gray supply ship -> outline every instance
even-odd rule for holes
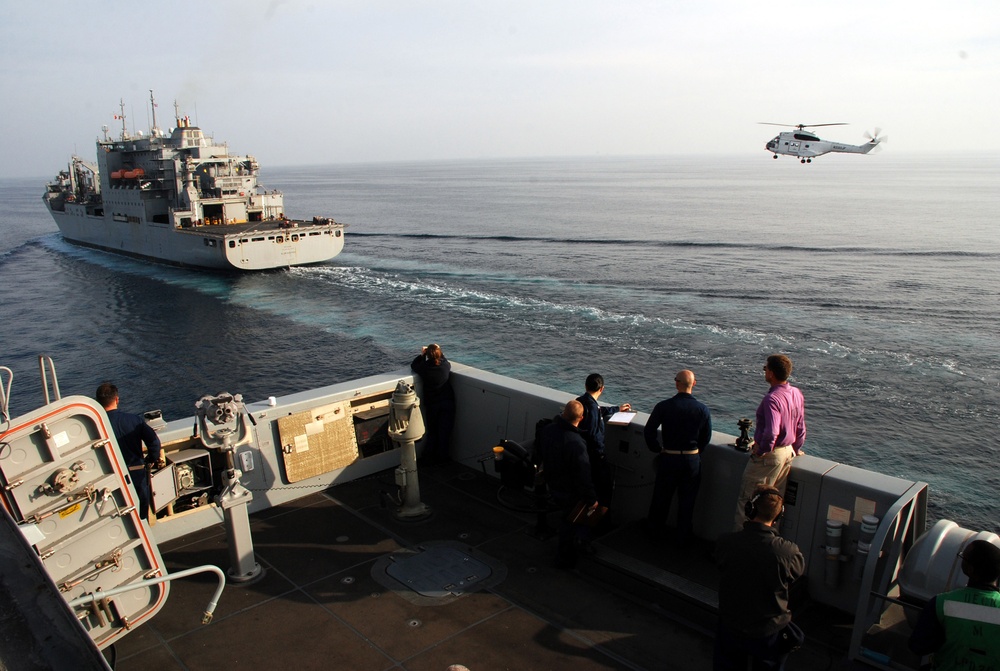
[[[258,163],[253,156],[234,156],[179,113],[175,104],[176,127],[167,134],[156,126],[155,103],[151,91],[152,127],[148,134],[128,134],[122,102],[121,131],[119,139],[110,139],[106,125],[103,138],[97,142],[97,165],[76,156],[47,188],[43,199],[65,239],[76,244],[168,264],[223,270],[260,270],[325,262],[343,251],[344,225],[320,216],[304,222],[285,217],[282,192],[265,189],[258,184]]]

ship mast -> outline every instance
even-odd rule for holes
[[[151,134],[155,137],[159,136],[160,130],[157,125],[156,118],[156,108],[157,106],[153,94],[153,90],[150,89],[150,101],[152,113],[152,123]]]
[[[119,138],[123,141],[127,140],[128,138],[126,123],[126,117],[124,113],[124,103],[123,99],[120,99],[120,113],[115,117],[121,120],[122,126],[121,137]]]

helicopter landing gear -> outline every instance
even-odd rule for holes
[[[777,153],[776,155],[775,153],[773,156],[774,159],[777,159],[778,157]]]
[[[802,158],[801,160],[800,158],[800,162],[804,164],[807,163],[811,163],[811,158],[807,159],[806,158]]]

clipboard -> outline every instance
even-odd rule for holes
[[[628,426],[636,416],[637,412],[621,412],[621,411],[612,415],[605,423],[609,425],[622,426]]]

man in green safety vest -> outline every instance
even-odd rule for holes
[[[930,600],[922,612],[909,641],[910,650],[922,656],[934,652],[933,669],[938,670],[975,669],[979,671],[1000,671],[1000,592],[997,587],[1000,576],[1000,547],[986,540],[974,540],[960,552],[962,572],[969,578],[967,586],[937,596]]]

